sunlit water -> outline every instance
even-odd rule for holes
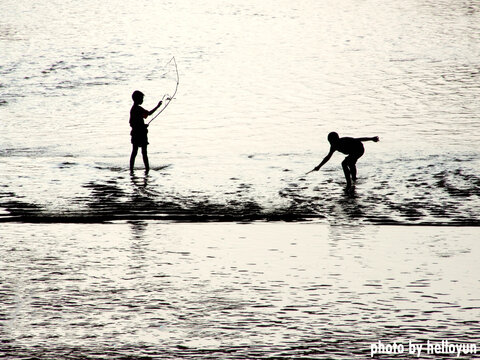
[[[480,5],[474,1],[245,1],[230,3],[214,0],[162,2],[48,1],[0,1],[0,201],[2,280],[1,334],[3,354],[10,357],[80,357],[156,356],[160,358],[272,358],[276,357],[347,358],[368,356],[368,343],[376,339],[399,340],[451,337],[466,342],[478,341],[478,245],[480,213],[480,109],[477,102],[480,86]],[[178,93],[149,129],[151,173],[145,175],[140,155],[133,176],[129,171],[130,141],[128,119],[133,89],[146,93],[144,106],[150,110],[166,94],[173,94],[178,82]],[[366,154],[357,162],[359,180],[353,192],[345,193],[340,153],[318,172],[305,175],[328,153],[328,132],[336,131],[342,136],[380,136],[380,143],[365,142]],[[206,221],[255,222],[249,225],[187,225]],[[404,225],[468,225],[473,227],[408,227]],[[378,229],[375,224],[403,225]],[[178,79],[172,61],[173,55],[178,65]]]
[[[478,275],[479,233],[478,228],[424,227],[324,226],[316,224],[163,224],[136,221],[98,226],[87,224],[64,224],[59,238],[59,227],[48,224],[32,224],[23,229],[9,222],[3,230],[12,235],[2,243],[1,329],[2,345],[1,355],[7,358],[92,358],[219,359],[289,359],[293,358],[326,359],[370,358],[370,345],[378,341],[403,343],[449,340],[456,342],[475,344],[480,340]],[[413,358],[405,354],[391,358]]]

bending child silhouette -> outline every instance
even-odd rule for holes
[[[335,151],[340,151],[348,156],[342,161],[342,166],[345,176],[347,184],[346,189],[351,189],[352,181],[355,182],[357,178],[356,162],[364,153],[364,147],[362,142],[367,141],[371,141],[378,142],[379,140],[378,136],[372,137],[355,138],[345,137],[340,138],[336,132],[332,132],[327,136],[331,146],[329,152],[319,165],[309,172],[317,171],[326,163],[327,163]]]
[[[132,97],[134,103],[130,111],[130,118],[129,122],[132,129],[130,134],[131,134],[132,151],[130,159],[130,172],[133,172],[134,168],[135,159],[138,152],[138,148],[141,147],[143,160],[145,167],[145,171],[149,173],[149,163],[147,151],[148,139],[147,132],[148,134],[148,124],[145,124],[144,120],[147,116],[151,115],[162,105],[162,101],[159,102],[155,108],[150,111],[145,110],[144,108],[140,106],[143,102],[144,94],[137,90],[133,92]]]

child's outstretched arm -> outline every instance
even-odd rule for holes
[[[379,137],[377,136],[373,137],[369,137],[357,138],[355,139],[363,142],[366,141],[372,141],[377,142],[379,141]]]
[[[326,157],[322,160],[323,161],[312,170],[309,172],[317,171],[327,162],[328,162],[331,157],[335,151],[336,150],[332,147],[331,147],[329,152]]]

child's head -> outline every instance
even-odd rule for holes
[[[334,144],[335,143],[339,140],[339,136],[338,133],[334,132],[331,132],[329,133],[327,138],[330,143],[330,144]]]
[[[144,94],[140,91],[137,90],[133,92],[132,97],[133,100],[135,104],[142,104],[143,102]]]

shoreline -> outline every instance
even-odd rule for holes
[[[337,223],[320,215],[273,214],[265,214],[238,216],[233,215],[203,214],[194,215],[190,214],[142,214],[140,215],[130,214],[124,215],[68,215],[64,216],[48,215],[43,216],[33,215],[29,216],[25,215],[0,216],[0,223],[37,224],[64,224],[68,223],[75,224],[104,224],[121,222],[140,221],[155,221],[163,223],[193,223],[236,223],[240,224],[251,223],[271,223],[269,224],[296,223],[320,224],[327,225],[352,225],[352,223],[348,223],[343,219]],[[480,220],[464,220],[408,222],[375,218],[368,218],[366,219],[352,219],[354,225],[427,227],[480,227]]]

